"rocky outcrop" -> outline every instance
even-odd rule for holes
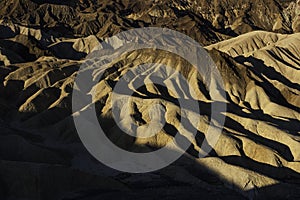
[[[209,199],[286,199],[298,199],[300,195],[300,100],[300,36],[298,32],[299,2],[270,0],[256,1],[197,1],[105,1],[99,0],[65,1],[15,0],[0,2],[0,189],[0,199],[113,199],[118,197],[124,199],[186,199],[198,199],[202,197]],[[84,109],[72,110],[72,89],[80,91],[81,85],[74,85],[74,80],[80,67],[90,53],[107,37],[128,29],[148,26],[167,27],[184,33],[202,43],[217,65],[225,85],[227,112],[222,114],[226,119],[220,138],[207,157],[198,158],[202,142],[211,119],[211,97],[201,75],[184,59],[167,51],[146,49],[127,53],[115,59],[109,64],[104,77],[94,87],[98,92],[94,99],[99,120],[111,140],[120,147],[135,152],[147,152],[163,147],[177,134],[192,144],[181,158],[165,169],[145,174],[129,174],[110,169],[93,158],[82,144],[75,129],[73,117],[78,117]],[[144,62],[165,64],[185,76],[195,92],[192,96],[183,86],[173,71],[161,72],[159,65],[153,65],[144,78],[150,81],[154,73],[162,78],[162,86],[144,82],[144,87],[134,88],[137,80],[136,76],[129,80],[127,89],[134,93],[127,111],[118,117],[127,129],[133,128],[126,122],[131,120],[140,128],[137,134],[144,134],[143,128],[151,123],[149,109],[154,105],[159,105],[156,111],[164,110],[165,114],[160,116],[166,124],[156,135],[148,138],[129,137],[120,130],[113,118],[111,100],[115,84],[130,70],[135,70]],[[178,99],[183,96],[199,103],[200,113],[189,111],[181,114]],[[194,137],[191,129],[181,126],[181,120],[188,121],[198,133]],[[187,117],[189,113],[199,119],[200,125],[196,126]],[[170,39],[171,44],[177,46],[182,41]]]

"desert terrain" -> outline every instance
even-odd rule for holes
[[[33,199],[44,200],[143,199],[300,199],[300,1],[286,0],[227,0],[223,1],[207,0],[112,0],[1,0],[0,8],[0,199],[17,200]],[[97,92],[92,100],[95,105],[96,115],[108,138],[116,145],[128,151],[147,152],[162,148],[178,134],[191,144],[184,154],[176,161],[162,169],[147,173],[128,173],[112,169],[95,159],[86,148],[78,135],[74,122],[84,110],[84,106],[75,111],[72,105],[72,94],[74,90],[88,96],[90,91],[81,91],[81,85],[74,84],[76,77],[82,70],[82,65],[89,57],[106,39],[124,31],[145,27],[165,28],[177,31],[188,36],[199,43],[211,57],[221,75],[226,96],[216,104],[226,105],[226,112],[218,113],[225,120],[223,125],[215,121],[215,127],[221,130],[220,137],[205,157],[198,158],[207,130],[213,120],[210,110],[214,101],[203,78],[186,60],[169,52],[155,49],[145,49],[128,52],[110,62],[102,77],[93,74],[97,82],[93,87]],[[162,72],[159,65],[153,65],[144,76],[143,87],[135,88],[140,74],[130,79],[126,88],[134,94],[126,111],[111,103],[116,85],[129,70],[134,71],[143,63],[157,63],[168,65],[172,70]],[[146,126],[159,127],[158,133],[151,137],[143,138],[129,136],[120,129],[113,115],[114,107],[120,110],[118,119],[126,130],[131,129],[130,121],[140,128],[137,134],[143,134]],[[178,101],[181,97],[198,103],[200,112],[187,111],[200,123],[196,125],[182,112]],[[174,75],[174,71],[181,73],[195,92],[191,95]],[[163,115],[152,115],[165,123],[161,126],[152,122],[148,109],[158,104],[154,111]],[[160,77],[162,86],[149,82],[155,74]],[[181,45],[179,40],[169,40],[171,46]],[[182,120],[191,125],[182,128]]]

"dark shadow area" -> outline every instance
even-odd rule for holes
[[[300,174],[295,171],[288,168],[282,167],[275,167],[268,164],[258,162],[251,159],[247,157],[233,156],[228,156],[226,157],[221,157],[222,160],[229,164],[236,166],[242,167],[242,168],[251,170],[264,175],[268,177],[288,183],[299,184],[300,187]]]
[[[298,90],[300,90],[300,86],[298,83],[294,83],[292,82],[281,74],[282,73],[277,72],[273,67],[267,66],[263,63],[265,62],[252,56],[246,58],[243,56],[239,56],[235,58],[238,62],[242,63],[246,62],[250,62],[253,66],[253,70],[251,71],[254,71],[256,75],[260,75],[260,78],[262,78],[261,74],[262,75],[264,75],[268,78],[272,80],[276,80],[281,83],[288,86],[289,87]],[[283,63],[286,65],[287,65],[287,63]]]
[[[284,144],[279,143],[279,142],[268,139],[253,133],[250,131],[246,129],[240,124],[236,121],[230,118],[231,117],[226,117],[226,118],[224,126],[231,129],[235,130],[239,132],[246,137],[255,142],[271,148],[275,150],[284,158],[288,161],[293,161],[294,158],[288,146]]]
[[[5,39],[15,37],[16,35],[9,27],[2,25],[0,25],[0,39]]]
[[[52,51],[55,56],[56,57],[62,59],[79,60],[80,60],[86,57],[87,54],[82,52],[79,52],[73,48],[73,43],[71,42],[61,42],[55,45],[50,47],[49,50]]]
[[[250,119],[263,121],[275,127],[284,131],[286,131],[290,134],[294,136],[298,136],[299,135],[300,127],[300,121],[295,119],[291,119],[289,118],[283,119],[273,118],[272,116],[265,113],[261,110],[257,110],[251,109],[250,105],[246,108],[251,112],[249,113],[243,112],[241,108],[233,103],[232,101],[231,103],[227,104],[227,112],[229,113],[236,114],[236,115]]]
[[[48,4],[46,3],[50,4],[65,5],[70,6],[74,6],[80,2],[80,0],[30,0],[34,2],[34,3],[41,4]]]
[[[262,80],[264,81],[261,82],[255,81],[256,85],[260,86],[264,89],[265,93],[269,96],[271,101],[280,105],[285,106],[298,112],[300,112],[300,108],[297,107],[289,103],[286,99],[276,87],[267,80],[264,76],[272,80],[276,80],[294,89],[299,90],[300,90],[300,85],[297,83],[293,83],[291,82],[279,73],[273,68],[265,65],[263,61],[252,56],[245,58],[247,57],[241,56],[239,56],[235,58],[239,63],[250,62],[253,66],[254,67],[249,69]]]
[[[246,192],[250,198],[249,199],[291,199],[289,200],[299,199],[300,197],[300,192],[296,189],[292,187],[288,184],[283,183],[280,183],[276,184],[256,189],[249,190]]]
[[[30,53],[30,49],[22,44],[20,44],[20,43],[8,40],[1,40],[0,43],[0,47],[4,49],[4,50],[2,53],[7,57],[11,64],[17,63],[19,62],[26,61],[28,62],[33,61],[37,59],[36,55]]]

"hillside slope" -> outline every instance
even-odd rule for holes
[[[112,199],[122,196],[122,199],[155,199],[159,198],[174,199],[198,199],[202,197],[209,199],[267,199],[300,199],[300,34],[297,27],[299,2],[267,0],[261,1],[193,1],[102,1],[90,0],[76,1],[6,0],[0,2],[0,167],[0,199]],[[166,168],[146,174],[133,174],[120,172],[106,167],[90,155],[78,136],[73,119],[82,115],[85,107],[72,111],[72,89],[87,95],[92,91],[79,90],[84,86],[73,84],[79,69],[96,47],[108,37],[125,30],[146,26],[167,27],[186,34],[204,46],[216,64],[224,82],[226,99],[215,103],[226,104],[228,111],[219,114],[225,117],[224,128],[215,120],[215,126],[223,129],[218,141],[206,158],[198,158],[205,135],[210,124],[212,100],[203,77],[184,59],[169,52],[155,49],[147,49],[129,52],[115,59],[109,64],[104,76],[93,87],[97,92],[94,100],[98,119],[110,140],[121,148],[135,152],[149,152],[163,147],[177,135],[192,144],[181,158]],[[127,90],[133,93],[128,109],[124,111],[120,105],[111,105],[114,93],[114,88],[128,71],[138,72],[140,64],[157,63],[129,80]],[[120,110],[118,118],[126,130],[132,130],[131,121],[139,128],[136,134],[150,134],[144,129],[150,124],[154,131],[159,128],[157,135],[147,138],[129,137],[117,125],[113,117],[113,106]],[[200,114],[188,109],[182,114],[179,102],[180,98],[199,104]],[[191,94],[184,86],[176,71],[185,77],[195,93]],[[151,116],[165,122],[164,126],[151,123]],[[155,75],[160,77],[161,85],[149,83]],[[169,40],[170,45],[180,46],[181,40]],[[170,70],[162,70],[158,63],[169,66]],[[135,88],[143,76],[143,87]],[[99,71],[95,71],[93,78],[98,78]],[[156,105],[154,114],[148,111]],[[181,126],[182,121],[188,122],[188,126]],[[199,127],[194,121],[199,120]],[[198,132],[194,138],[193,131]]]

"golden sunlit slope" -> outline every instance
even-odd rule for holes
[[[0,198],[21,199],[111,199],[122,196],[126,199],[156,199],[160,198],[173,199],[198,199],[204,197],[208,199],[248,199],[285,198],[296,199],[300,197],[300,84],[300,36],[297,32],[297,2],[265,0],[252,2],[244,1],[131,1],[66,1],[17,0],[0,2],[0,175]],[[84,86],[73,84],[81,65],[88,59],[88,55],[108,37],[125,30],[146,26],[167,27],[185,33],[202,44],[216,63],[225,85],[226,99],[217,101],[217,105],[226,104],[228,110],[218,115],[226,117],[224,127],[211,116],[212,99],[203,77],[184,59],[166,51],[150,49],[129,52],[115,59],[108,65],[104,76],[100,78],[97,69],[92,77],[99,80],[90,91],[81,90]],[[132,174],[115,171],[101,164],[89,154],[78,137],[73,118],[82,116],[85,107],[72,111],[72,89],[87,95],[97,90],[93,99],[99,122],[110,139],[118,146],[134,152],[146,152],[163,147],[178,133],[181,139],[192,144],[180,159],[164,169],[146,174]],[[129,70],[136,73],[124,87],[133,94],[125,111],[120,103],[112,106],[113,95],[122,95],[112,91]],[[223,128],[219,139],[207,157],[198,158],[208,127],[213,119],[215,128]],[[153,134],[146,129],[158,130],[157,134],[148,138],[139,138],[126,135],[114,121],[113,107],[121,112],[116,116],[125,130],[136,130],[137,136]],[[180,99],[199,104],[200,113],[187,109],[181,113]],[[187,90],[178,73],[186,79],[193,90]],[[146,63],[155,63],[141,73],[139,66]],[[169,40],[170,46],[181,45],[181,40]],[[161,85],[152,83],[154,75],[158,77]],[[170,66],[164,71],[159,64]],[[154,118],[157,123],[150,122]]]

